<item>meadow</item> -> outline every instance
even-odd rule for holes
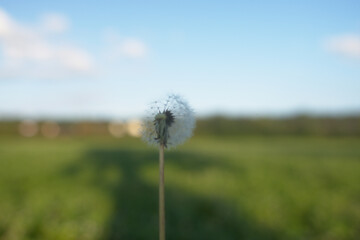
[[[360,239],[360,138],[350,137],[280,136],[216,137],[195,136],[184,145],[165,153],[165,166],[167,239],[182,240],[300,239]],[[61,137],[54,139],[9,137],[0,137],[0,240],[30,239],[67,240],[123,239],[127,240],[158,239],[158,154],[156,150],[147,146],[138,139],[128,137],[117,139],[109,137]]]

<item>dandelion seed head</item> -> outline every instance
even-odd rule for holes
[[[192,136],[192,133],[195,126],[195,116],[193,111],[185,100],[178,95],[172,94],[167,97],[166,99],[158,101],[154,101],[149,108],[145,117],[142,122],[142,139],[150,145],[158,146],[164,144],[167,148],[171,148],[183,143]]]

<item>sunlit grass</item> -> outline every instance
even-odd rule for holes
[[[342,138],[279,137],[208,138],[195,137],[183,146],[166,154],[166,188],[167,234],[170,239],[356,239],[360,237],[360,139]],[[157,224],[158,158],[156,149],[151,149],[136,139],[130,138],[117,139],[105,138],[62,138],[50,140],[43,139],[0,138],[0,239],[157,239]]]

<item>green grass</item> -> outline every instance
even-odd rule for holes
[[[287,137],[206,138],[196,137],[176,150],[165,152],[165,169],[167,238],[172,240],[183,239],[195,240],[262,239],[360,239],[360,139],[341,138]],[[137,139],[87,138],[63,138],[48,140],[40,138],[28,139],[14,138],[0,138],[0,239],[39,239],[52,240],[123,239],[127,240],[146,239],[157,239],[158,231],[158,154],[156,150],[148,147]]]

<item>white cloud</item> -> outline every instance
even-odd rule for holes
[[[147,50],[146,46],[145,45],[142,41],[135,39],[125,39],[120,45],[120,50],[123,55],[130,58],[143,58],[146,56]]]
[[[0,9],[0,36],[3,36],[9,33],[11,30],[12,25],[11,21],[7,15],[4,11]]]
[[[109,57],[113,59],[114,58],[118,58],[118,57],[122,58],[137,59],[144,59],[148,54],[148,48],[146,44],[141,40],[136,38],[126,38],[122,37],[115,31],[111,29],[107,29],[104,34],[104,38],[107,43],[107,48],[106,52]]]
[[[50,14],[45,14],[42,18],[42,28],[46,31],[52,33],[61,33],[65,32],[68,28],[69,26],[69,22],[65,16],[59,14],[53,13],[48,13]]]
[[[351,58],[360,59],[360,35],[352,34],[348,34],[346,35],[342,35],[333,37],[328,39],[325,43],[325,48],[329,51],[347,57]]]
[[[5,11],[0,8],[0,59],[3,59],[0,63],[0,76],[5,77],[46,78],[68,77],[92,74],[93,62],[92,58],[88,52],[71,44],[67,44],[61,43],[61,39],[54,40],[49,38],[44,32],[38,29],[45,29],[49,32],[55,32],[60,34],[66,30],[68,25],[66,18],[59,15],[47,15],[40,27],[33,28],[17,22],[8,15]]]

